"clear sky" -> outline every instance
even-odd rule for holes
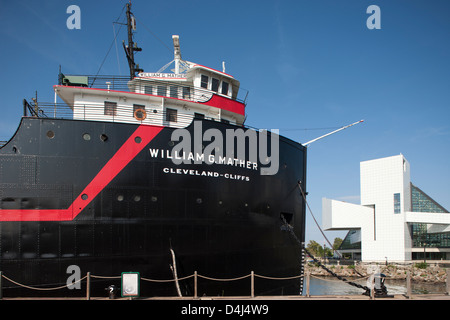
[[[136,60],[146,72],[155,72],[173,59],[172,34],[179,34],[183,59],[221,70],[222,61],[226,61],[226,72],[234,76],[249,93],[246,124],[259,128],[279,129],[281,134],[299,142],[305,142],[347,124],[364,119],[363,123],[312,144],[308,149],[308,172],[307,181],[308,201],[316,218],[321,221],[321,197],[359,203],[359,162],[402,153],[411,164],[411,180],[449,211],[450,204],[450,0],[240,0],[218,1],[190,0],[154,1],[134,0],[132,9],[137,19],[136,41],[144,51],[136,54]],[[16,130],[22,113],[22,98],[31,99],[37,90],[39,101],[53,102],[52,86],[57,83],[59,66],[68,74],[96,74],[104,61],[100,74],[129,74],[121,43],[127,37],[123,26],[115,45],[113,39],[120,26],[112,21],[123,21],[122,9],[126,1],[0,0],[0,94],[0,140],[8,140]],[[65,23],[70,16],[66,11],[71,4],[79,5],[81,12],[81,29],[69,30]],[[371,4],[380,7],[381,29],[368,29],[366,22],[371,15],[365,12]],[[308,212],[306,239],[325,243]],[[335,236],[343,237],[346,232],[325,232],[332,242]]]

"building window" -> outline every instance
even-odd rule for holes
[[[201,76],[201,87],[207,89],[208,87],[208,80],[209,82],[208,76],[202,75]]]
[[[117,103],[115,102],[105,101],[104,104],[104,115],[113,116],[115,116],[117,111]]]
[[[212,78],[212,83],[211,90],[217,92],[218,92],[219,87],[219,83],[220,83],[218,79],[214,78]]]
[[[222,88],[221,93],[224,95],[228,95],[229,86],[228,82],[223,81],[222,84]]]
[[[166,121],[173,122],[177,122],[177,111],[178,110],[174,109],[167,108],[166,111]]]
[[[401,212],[400,195],[400,193],[395,193],[394,196],[394,213],[397,214]]]

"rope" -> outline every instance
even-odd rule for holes
[[[58,290],[64,288],[68,286],[67,284],[62,286],[50,288],[39,288],[25,285],[17,282],[9,278],[2,274],[2,277],[11,282],[17,285],[28,289],[42,291]],[[80,282],[86,278],[88,277],[86,276],[74,282],[70,283],[70,285],[73,285],[79,282]]]

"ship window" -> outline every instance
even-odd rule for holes
[[[104,115],[116,116],[117,107],[117,103],[115,102],[105,101],[104,104]]]
[[[190,87],[183,87],[183,91],[182,89],[183,93],[182,93],[183,95],[183,99],[190,99]]]
[[[205,115],[200,113],[194,113],[194,119],[204,119],[205,117]]]
[[[47,133],[47,137],[50,139],[53,139],[55,135],[53,131],[49,130]]]
[[[212,86],[211,90],[217,92],[218,92],[219,86],[219,80],[215,78],[212,78]]]
[[[225,95],[228,95],[229,85],[229,83],[224,81],[222,83],[222,88],[221,93]]]
[[[170,97],[177,98],[178,98],[178,87],[176,86],[170,86],[169,90],[170,92]]]
[[[166,121],[173,122],[177,122],[177,111],[178,110],[174,109],[167,108],[166,111]]]
[[[145,85],[147,86],[144,86],[144,93],[147,94],[152,94],[153,92],[153,86],[149,85]]]
[[[207,90],[208,86],[208,80],[209,82],[208,76],[202,75],[201,76],[201,86],[202,88],[206,88]]]
[[[136,113],[136,110],[143,109],[141,110],[145,110],[145,105],[135,104],[133,104],[133,115],[135,111]]]
[[[166,87],[164,86],[159,85],[158,87],[157,85],[157,95],[161,96],[165,96],[166,94]]]

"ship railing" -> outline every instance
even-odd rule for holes
[[[200,119],[199,115],[182,109],[174,110],[170,110],[160,107],[145,108],[144,106],[135,106],[134,108],[128,105],[116,104],[111,105],[99,104],[77,104],[72,106],[62,103],[40,102],[37,106],[32,105],[30,109],[34,112],[24,112],[24,116],[43,118],[65,119],[74,120],[97,121],[120,123],[142,124],[180,128],[184,128],[191,124],[193,120]],[[207,114],[204,119],[229,123],[231,122],[221,118],[221,114]]]
[[[248,90],[240,88],[238,90],[233,88],[231,97],[225,94],[221,94],[220,90],[213,91],[187,84],[182,81],[171,80],[165,80],[137,77],[130,81],[130,78],[125,76],[117,76],[107,75],[103,76],[81,75],[68,75],[60,74],[59,79],[59,85],[68,86],[76,86],[90,88],[113,90],[153,95],[158,96],[176,98],[196,102],[203,102],[209,100],[214,93],[230,99],[246,104],[248,96]]]

